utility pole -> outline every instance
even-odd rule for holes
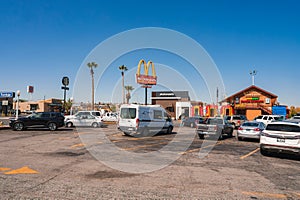
[[[119,70],[121,70],[122,80],[122,103],[125,104],[125,93],[124,78],[124,71],[127,71],[128,70],[126,66],[124,65],[123,65],[119,67]]]
[[[92,101],[91,110],[94,110],[94,94],[95,96],[94,91],[94,72],[93,68],[95,68],[99,65],[97,63],[93,62],[89,62],[88,64],[87,62],[87,66],[90,68],[90,72],[92,80]]]
[[[252,70],[251,72],[250,70],[250,74],[252,77],[252,85],[255,85],[255,75],[257,74],[257,70]]]

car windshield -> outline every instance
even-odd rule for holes
[[[266,130],[275,131],[290,132],[300,132],[300,127],[296,125],[282,124],[269,124],[266,128]]]

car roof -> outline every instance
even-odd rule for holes
[[[288,125],[292,125],[299,126],[300,128],[300,126],[299,122],[285,121],[274,121],[276,122],[272,122],[267,125],[272,124],[277,124]]]

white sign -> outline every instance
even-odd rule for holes
[[[7,106],[8,104],[8,100],[3,100],[2,103],[3,106]]]

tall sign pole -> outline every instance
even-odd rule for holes
[[[60,88],[64,90],[64,99],[63,108],[62,112],[65,113],[66,99],[66,90],[70,90],[69,89],[67,86],[69,85],[69,78],[68,77],[64,77],[63,76],[62,81],[63,86]]]
[[[255,85],[255,75],[257,74],[257,70],[252,70],[254,71],[250,71],[250,75],[252,76],[252,85]]]

